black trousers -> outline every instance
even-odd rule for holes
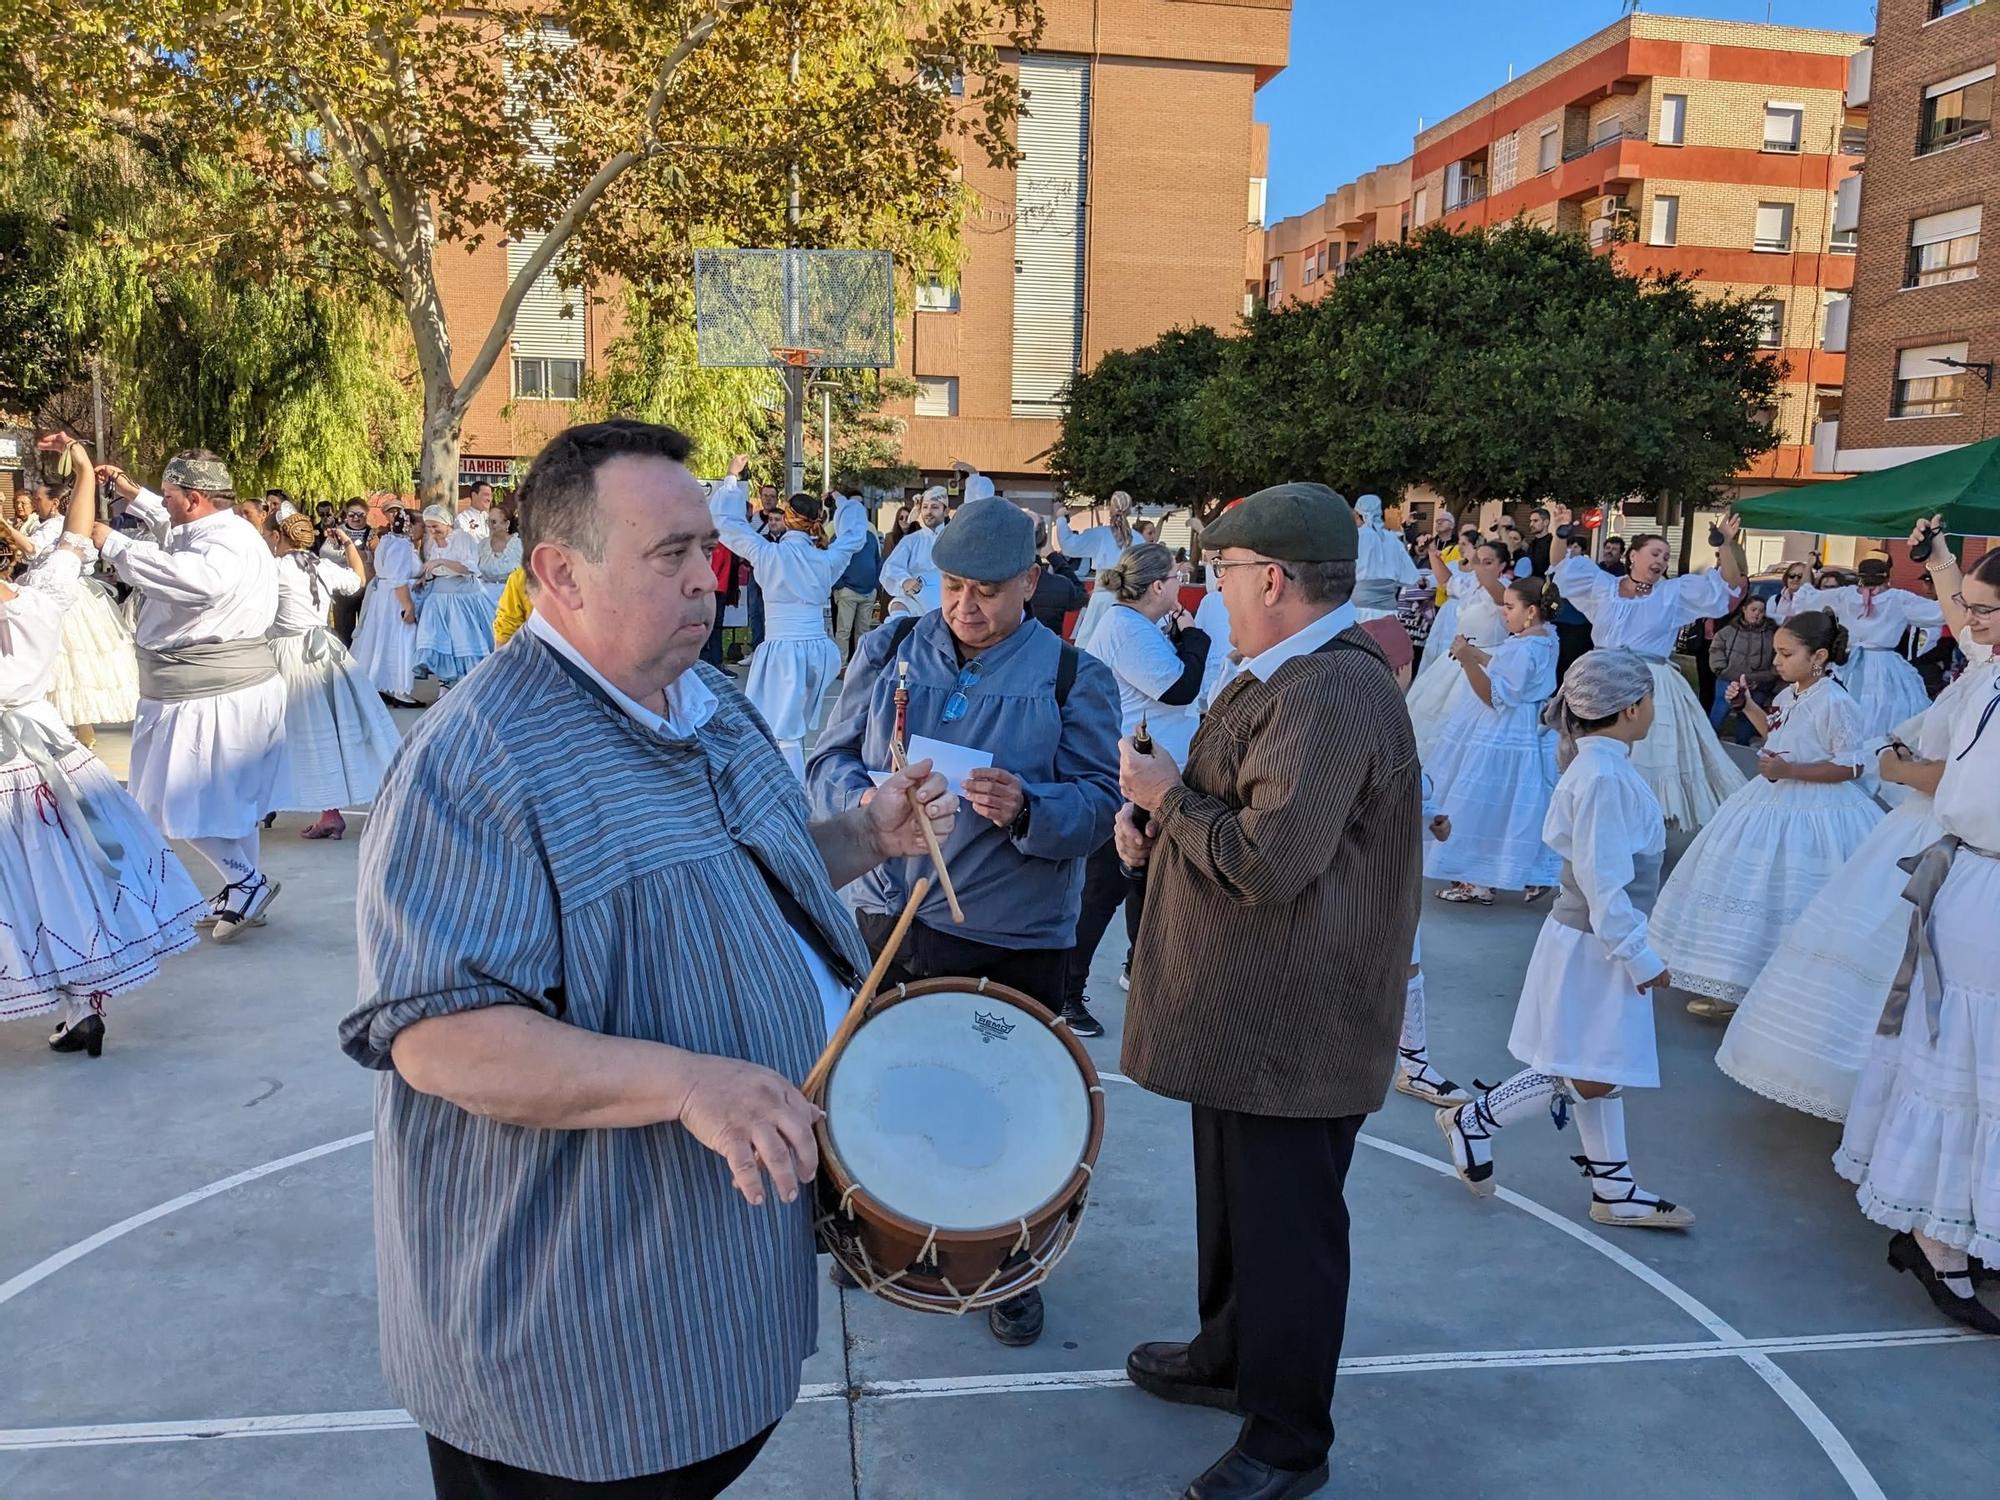
[[[1252,1459],[1281,1468],[1308,1471],[1325,1460],[1335,1436],[1331,1410],[1343,1337],[1350,1274],[1349,1219],[1342,1192],[1363,1118],[1294,1119],[1197,1107],[1193,1108],[1200,1332],[1189,1348],[1192,1367],[1211,1383],[1234,1387],[1245,1418],[1237,1443]]]
[[[1592,627],[1588,622],[1580,624],[1556,624],[1559,647],[1558,676],[1560,682],[1574,661],[1592,649]]]
[[[363,596],[360,591],[350,595],[336,596],[331,601],[331,631],[343,645],[351,648],[359,617]]]
[[[436,1500],[713,1500],[743,1475],[775,1430],[775,1425],[741,1445],[693,1465],[646,1476],[606,1482],[588,1482],[549,1476],[472,1455],[426,1434]]]
[[[1069,949],[1010,949],[978,942],[933,929],[916,920],[886,974],[885,986],[943,976],[982,977],[1021,991],[1054,1011],[1060,1009],[1068,967]],[[879,955],[893,931],[895,920],[883,914],[859,913],[857,921],[871,953]]]
[[[1144,882],[1129,879],[1124,873],[1113,841],[1108,841],[1087,862],[1075,945],[1069,952],[1065,997],[1070,1002],[1083,1003],[1092,959],[1121,902],[1124,906],[1128,951],[1137,938],[1143,911]]]

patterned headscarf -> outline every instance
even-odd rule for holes
[[[1379,496],[1371,493],[1362,495],[1355,503],[1354,508],[1362,518],[1363,524],[1372,529],[1386,531],[1383,521],[1383,502]]]
[[[1652,668],[1644,658],[1626,648],[1600,648],[1588,652],[1574,662],[1544,712],[1544,723],[1558,732],[1557,765],[1566,768],[1574,758],[1579,725],[1604,719],[1633,706],[1655,690]]]
[[[169,461],[163,470],[163,483],[171,483],[183,489],[198,491],[207,495],[226,498],[234,496],[235,487],[227,466],[217,457],[197,452],[180,454]]]

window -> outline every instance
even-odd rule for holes
[[[1982,216],[1981,204],[1914,220],[1911,227],[1910,250],[1905,286],[1911,287],[1927,286],[1975,278]]]
[[[579,398],[583,363],[581,359],[561,357],[518,357],[513,358],[513,396],[517,399],[573,401]]]
[[[1684,144],[1688,96],[1683,94],[1667,94],[1662,97],[1659,128],[1657,140],[1659,144],[1678,145]]]
[[[1517,157],[1518,148],[1516,135],[1510,134],[1494,142],[1491,154],[1491,191],[1498,194],[1513,187],[1516,179]]]
[[[1754,238],[1754,249],[1761,251],[1790,251],[1792,244],[1793,205],[1785,203],[1760,203],[1756,211]]]
[[[1431,216],[1429,209],[1429,192],[1427,187],[1417,190],[1414,202],[1413,225],[1420,227],[1429,222]]]
[[[1926,88],[1922,105],[1918,149],[1919,155],[1989,137],[1995,67],[1988,66]]]
[[[1832,230],[1830,245],[1831,252],[1836,254],[1855,255],[1858,250],[1858,228]]]
[[[1655,195],[1652,202],[1649,243],[1656,246],[1673,246],[1677,244],[1677,233],[1679,197],[1672,195]]]
[[[1250,225],[1263,228],[1267,205],[1267,179],[1263,177],[1254,177],[1249,180],[1248,218]]]
[[[1622,120],[1614,116],[1598,121],[1592,135],[1592,145],[1597,146],[1621,137],[1624,133]]]
[[[1820,333],[1821,347],[1829,352],[1843,352],[1847,345],[1847,334],[1851,312],[1851,294],[1844,291],[1827,290]]]
[[[1969,9],[1974,0],[1928,0],[1928,20],[1936,20]]]
[[[960,311],[959,288],[946,286],[941,280],[931,279],[919,283],[917,290],[917,311],[922,312],[955,312]]]
[[[1899,351],[1891,417],[1904,418],[1957,415],[1963,411],[1967,373],[1962,367],[1970,350],[1967,342],[1904,349]]]
[[[1784,323],[1786,304],[1783,300],[1766,299],[1751,302],[1751,308],[1759,326],[1759,346],[1763,348],[1781,348],[1784,341]]]
[[[1280,258],[1270,261],[1267,267],[1267,294],[1273,296],[1282,292],[1284,284],[1284,261]]]
[[[918,417],[952,417],[958,414],[959,378],[952,376],[920,376],[915,377],[916,388],[914,411]]]
[[[1539,137],[1538,156],[1538,172],[1547,172],[1555,169],[1559,163],[1560,153],[1560,131],[1558,126],[1551,125],[1543,129]]]
[[[1768,152],[1798,153],[1801,148],[1804,114],[1804,106],[1796,104],[1772,102],[1765,105],[1763,149]]]

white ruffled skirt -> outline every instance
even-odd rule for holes
[[[1806,908],[1882,819],[1882,809],[1855,783],[1770,782],[1759,775],[1732,795],[1689,847],[1662,888],[1650,920],[1651,943],[1668,965],[1676,988],[1733,1002],[1741,999]]]
[[[1857,1085],[1834,1167],[1857,1186],[1856,1198],[1866,1218],[1893,1230],[1920,1232],[1987,1262],[2000,1265],[2000,920],[2000,861],[1960,851],[1933,907],[1929,924],[1942,982],[1940,1030],[1932,1044],[1920,978],[1898,1037],[1875,1037]]]
[[[331,633],[323,630],[308,635],[278,637],[272,643],[286,691],[284,757],[271,804],[273,809],[300,812],[351,807],[373,801],[401,738],[373,683]],[[316,637],[326,650],[317,662],[307,659]]]
[[[1480,702],[1469,686],[1435,737],[1425,768],[1432,778],[1438,803],[1452,824],[1446,841],[1426,840],[1424,866],[1425,877],[1514,890],[1557,883],[1561,860],[1542,840],[1542,832],[1556,779],[1555,736],[1540,726],[1538,705],[1521,705],[1497,711]]]
[[[1438,661],[1427,660],[1424,668],[1414,680],[1405,700],[1415,737],[1420,760],[1427,768],[1431,765],[1447,721],[1466,704],[1481,707],[1461,664],[1445,655],[1453,637],[1434,634],[1429,639],[1438,649]]]
[[[1609,957],[1601,939],[1546,918],[1529,961],[1508,1044],[1513,1057],[1538,1072],[1629,1087],[1658,1087],[1659,1074],[1653,993],[1639,994],[1625,965]]]
[[[219,695],[165,703],[142,698],[134,722],[128,783],[132,797],[156,827],[170,838],[238,838],[252,835],[273,805],[272,798],[284,752],[285,684],[276,674],[262,683]]]
[[[782,743],[802,740],[820,725],[825,695],[841,673],[840,652],[831,639],[823,635],[815,639],[766,639],[754,653],[744,687],[745,695],[770,726],[774,738]]]
[[[1911,909],[1901,896],[1909,878],[1896,862],[1927,847],[1943,835],[1926,796],[1915,795],[1882,820],[1782,934],[1777,949],[1748,989],[1716,1055],[1717,1066],[1734,1081],[1780,1104],[1827,1120],[1844,1121],[1904,947]]]
[[[0,1020],[54,1011],[65,990],[81,995],[123,993],[155,977],[160,960],[193,947],[199,939],[192,923],[206,905],[188,873],[143,812],[94,754],[73,744],[57,759],[81,798],[89,802],[121,849],[109,874],[92,859],[37,769],[23,757],[0,765]]]
[[[417,625],[404,623],[394,584],[379,578],[368,582],[352,649],[354,660],[380,693],[408,697],[413,689]]]
[[[1889,648],[1869,648],[1856,651],[1847,664],[1835,670],[1856,704],[1865,737],[1878,741],[1885,739],[1897,726],[1931,706],[1920,672],[1896,650]]]
[[[1710,820],[1726,799],[1746,782],[1745,776],[1728,757],[1708,717],[1685,678],[1671,663],[1651,663],[1655,686],[1655,723],[1646,737],[1633,747],[1630,761],[1656,795],[1667,823],[1692,832]]]
[[[416,663],[446,684],[458,682],[493,650],[493,632],[496,609],[474,579],[450,578],[435,582],[423,595],[415,637]]]
[[[61,649],[57,659],[50,699],[66,725],[125,724],[135,719],[138,701],[138,678],[134,637],[112,596],[88,580],[79,589],[75,603],[62,615]]]

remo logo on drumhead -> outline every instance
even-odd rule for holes
[[[974,1029],[980,1034],[982,1042],[1005,1041],[1015,1029],[1015,1023],[1009,1022],[999,1016],[975,1011],[973,1021]]]

